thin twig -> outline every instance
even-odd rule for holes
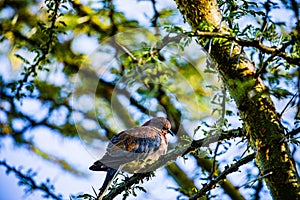
[[[158,19],[160,16],[160,14],[157,9],[156,4],[156,0],[151,0],[152,4],[152,8],[154,12],[154,15],[151,20],[152,26],[158,29],[158,25],[157,21],[158,23]]]
[[[268,54],[272,54],[276,53],[277,55],[278,56],[286,60],[288,63],[293,64],[300,65],[300,58],[298,57],[293,57],[288,54],[284,51],[281,51],[291,45],[296,41],[297,41],[296,38],[292,38],[290,42],[285,43],[281,48],[275,47],[270,47],[262,44],[262,42],[257,39],[251,39],[245,40],[229,34],[220,33],[216,32],[210,32],[200,31],[198,30],[192,33],[186,33],[191,36],[192,36],[212,38],[212,37],[221,38],[225,38],[229,40],[231,40],[235,42],[241,46],[247,47],[251,47],[256,48],[261,51]]]
[[[33,75],[34,77],[37,72],[37,69],[40,64],[45,60],[46,60],[48,54],[51,50],[51,48],[53,45],[53,40],[55,36],[55,31],[56,25],[55,25],[57,20],[60,16],[59,12],[60,0],[55,0],[55,8],[54,6],[52,17],[51,16],[50,21],[51,23],[49,29],[48,27],[49,33],[48,38],[49,38],[44,45],[40,48],[41,52],[41,56],[38,55],[36,59],[36,62],[29,66],[28,70],[25,74],[22,80],[18,81],[18,86],[16,89],[16,97],[18,98],[22,97],[22,89],[25,83],[26,84],[27,83],[29,78]]]
[[[110,36],[114,36],[117,33],[118,29],[118,28],[115,22],[114,18],[115,8],[113,2],[113,0],[110,0],[109,3],[109,14],[108,14],[111,24],[111,29],[110,29],[111,31]]]
[[[297,97],[298,93],[299,92],[296,92],[289,101],[281,112],[279,116],[281,117],[284,113],[290,104],[291,104],[295,97]]]
[[[120,43],[115,41],[115,44],[125,53],[134,61],[137,63],[140,63],[141,61],[141,59],[136,58],[130,51],[130,50],[125,47],[125,46],[120,44]]]
[[[30,191],[38,190],[44,192],[46,197],[50,197],[57,200],[62,200],[62,195],[58,194],[58,195],[53,193],[51,190],[53,190],[51,185],[48,185],[48,183],[45,183],[37,184],[33,178],[32,179],[32,175],[27,175],[18,170],[14,167],[11,166],[6,163],[6,161],[2,160],[1,162],[0,160],[0,165],[4,166],[6,169],[7,173],[12,172],[19,178],[19,184],[25,185],[29,186]]]
[[[291,137],[300,133],[300,127],[299,127],[295,129],[286,134],[286,135],[285,139],[287,137]]]
[[[251,188],[252,186],[257,180],[261,180],[267,176],[271,175],[274,173],[272,171],[268,173],[258,177],[256,179],[252,180],[251,180],[247,182],[241,186],[239,188],[249,185],[251,182]]]
[[[223,123],[225,122],[226,108],[226,89],[227,88],[223,87],[222,92],[222,101],[221,105],[222,109],[221,118],[221,122]],[[213,163],[211,171],[209,178],[210,179],[212,180],[214,172],[215,172],[216,165],[216,161],[217,153],[221,143],[219,140],[217,143],[217,145],[215,149],[213,159]],[[218,130],[221,131],[221,130],[222,129]]]
[[[194,195],[191,198],[190,196],[190,200],[194,200],[198,199],[203,196],[205,195],[205,193],[215,187],[217,183],[226,178],[227,175],[236,171],[238,171],[239,167],[249,162],[255,158],[255,153],[253,153],[249,155],[233,164],[229,167],[224,170],[217,178],[211,181],[208,184],[204,185],[204,187]]]

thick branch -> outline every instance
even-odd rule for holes
[[[191,196],[193,194],[193,190],[197,188],[195,185],[193,180],[189,178],[185,172],[174,162],[173,162],[166,166],[166,169],[169,175],[173,177],[173,178],[179,186],[180,187],[179,191],[183,194],[187,196]]]

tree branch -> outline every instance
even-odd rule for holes
[[[275,55],[280,57],[284,59],[289,63],[291,64],[300,65],[300,58],[298,57],[292,57],[285,52],[284,53],[284,49],[288,46],[293,44],[290,42],[285,43],[281,48],[275,47],[270,47],[262,44],[261,40],[259,39],[249,39],[245,40],[229,34],[227,33],[212,32],[208,32],[196,30],[195,32],[191,33],[190,32],[186,33],[187,35],[194,36],[212,38],[224,38],[235,42],[241,46],[248,47],[253,47],[265,53]]]
[[[43,197],[50,197],[53,199],[58,200],[62,200],[62,195],[58,194],[55,194],[53,191],[53,186],[49,184],[49,180],[48,179],[46,183],[37,184],[33,178],[31,177],[35,176],[35,172],[34,174],[31,170],[28,170],[27,174],[22,173],[21,171],[16,169],[16,168],[11,166],[6,163],[7,162],[3,160],[1,161],[0,162],[0,167],[1,165],[4,166],[6,168],[6,172],[7,174],[11,172],[13,172],[19,179],[19,183],[20,185],[24,185],[28,187],[27,192],[31,192],[37,190],[38,190],[44,193]]]
[[[193,179],[189,178],[185,172],[174,162],[173,162],[166,166],[166,169],[169,175],[173,177],[173,178],[179,186],[179,188],[175,190],[177,190],[181,193],[187,196],[191,196],[194,192],[192,191],[198,188],[196,187]]]
[[[232,200],[245,200],[245,199],[239,191],[237,187],[236,187],[226,178],[224,178],[222,182],[219,183],[222,188],[226,194],[228,194]],[[197,164],[202,168],[209,172],[212,169],[213,165],[212,160],[194,155],[195,159],[197,160]],[[221,173],[220,169],[218,167],[214,173],[214,177],[218,177]],[[242,154],[241,157],[243,157]]]
[[[52,3],[49,3],[49,7],[47,4],[48,9],[47,11],[49,14],[50,21],[50,25],[49,28],[47,28],[45,32],[48,33],[48,39],[45,44],[42,44],[40,48],[41,56],[39,52],[34,60],[36,61],[32,64],[26,69],[25,68],[25,73],[23,77],[23,79],[18,81],[18,85],[16,88],[16,97],[19,98],[23,97],[24,95],[22,92],[23,86],[27,83],[29,78],[32,76],[36,76],[37,70],[43,68],[40,66],[47,58],[47,56],[51,50],[51,48],[53,45],[55,36],[56,22],[59,17],[60,17],[59,8],[61,3],[60,0],[54,0],[55,4],[54,3],[54,8],[51,8]]]
[[[213,180],[209,183],[205,185],[204,186],[201,190],[196,193],[198,194],[196,194],[189,199],[191,200],[195,200],[200,198],[200,197],[204,196],[206,192],[214,188],[215,187],[217,183],[226,178],[227,175],[238,170],[240,166],[241,166],[249,162],[255,158],[255,153],[253,153],[249,155],[233,164],[229,167],[224,170],[217,178]]]

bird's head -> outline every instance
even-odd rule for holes
[[[152,126],[158,128],[160,130],[161,130],[165,133],[169,133],[173,136],[175,136],[174,132],[171,131],[171,124],[166,118],[162,117],[155,117],[150,120],[144,123],[142,126]]]

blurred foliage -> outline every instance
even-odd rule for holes
[[[153,12],[141,11],[148,23],[127,16],[131,12],[129,4],[126,12],[117,6],[117,2],[105,0],[98,1],[38,0],[5,0],[0,2],[0,60],[8,61],[0,75],[0,138],[11,138],[16,146],[26,149],[44,159],[54,163],[69,172],[81,176],[85,174],[62,158],[44,150],[36,144],[34,137],[28,137],[28,131],[42,127],[50,130],[55,134],[67,139],[80,138],[92,153],[101,145],[119,131],[138,125],[153,116],[159,115],[170,118],[173,129],[178,134],[178,141],[171,142],[170,148],[174,148],[178,143],[221,133],[225,131],[242,127],[234,103],[224,88],[213,65],[205,50],[195,43],[199,42],[204,48],[211,42],[219,42],[208,37],[197,38],[196,42],[189,34],[187,25],[183,23],[174,3],[168,1],[165,6],[158,1],[146,1],[148,7],[152,6]],[[271,1],[263,1],[255,2],[230,0],[232,1],[218,1],[225,22],[229,24],[231,34],[247,41],[260,40],[261,44],[275,49],[273,54],[248,44],[244,49],[249,55],[273,98],[279,102],[279,112],[288,130],[299,128],[300,110],[300,99],[299,64],[278,56],[280,51],[292,58],[300,58],[299,21],[299,3],[292,1],[275,2]],[[180,195],[190,196],[198,190],[194,182],[205,184],[214,176],[214,169],[211,173],[200,164],[204,172],[193,177],[187,175],[187,171],[177,169],[180,173],[168,171],[181,188],[177,189]],[[236,141],[228,140],[222,142],[218,156],[229,152],[231,145],[244,140],[240,138]],[[257,196],[267,188],[257,181],[256,187],[242,188]],[[217,159],[217,153],[209,149],[207,153],[197,152],[198,157],[205,155],[206,160]],[[292,17],[286,17],[281,20],[274,17],[279,8],[288,11]],[[137,185],[131,190],[126,191],[124,196],[136,195],[134,189],[145,190]],[[183,184],[182,176],[194,188],[187,192]],[[243,172],[248,176],[247,182],[259,176],[250,172]],[[299,142],[294,133],[289,140],[297,145]],[[92,195],[84,194],[79,197],[92,199]],[[210,28],[208,24],[200,23],[199,26]],[[133,0],[129,3],[138,4],[142,2]],[[37,186],[31,185],[29,190],[35,190]],[[285,117],[284,113],[289,110],[293,110]],[[236,156],[243,156],[243,152],[238,152]],[[192,156],[185,159],[195,160]]]

